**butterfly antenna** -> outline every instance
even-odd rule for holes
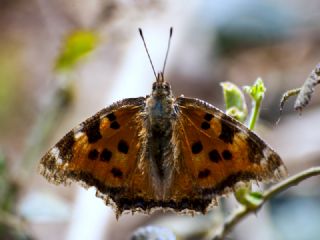
[[[165,58],[162,72],[164,74],[165,69],[168,56],[171,42],[171,40],[173,32],[173,27],[170,27],[170,31],[169,36],[167,49]]]
[[[157,73],[156,75],[155,69],[150,56],[148,49],[146,45],[145,39],[144,38],[143,33],[141,28],[139,28],[139,33],[141,37],[146,51],[150,62],[155,76],[157,79]]]

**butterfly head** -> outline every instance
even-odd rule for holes
[[[152,96],[155,97],[172,97],[172,93],[170,84],[164,80],[164,77],[162,72],[159,72],[157,76],[156,80],[153,84],[152,89]]]

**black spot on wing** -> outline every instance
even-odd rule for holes
[[[223,116],[221,120],[221,134],[220,132],[219,138],[226,143],[231,144],[233,143],[234,136],[239,130],[229,122],[232,121],[224,116]]]
[[[122,153],[127,154],[129,149],[129,147],[126,141],[122,140],[120,140],[118,144],[118,151]]]
[[[110,113],[107,115],[105,116],[107,117],[109,121],[113,121],[116,120],[116,117],[114,113]]]
[[[204,117],[205,120],[207,121],[211,121],[213,117],[213,115],[208,113],[206,113]]]
[[[197,154],[201,152],[203,150],[203,146],[201,142],[200,141],[196,141],[198,142],[193,143],[191,149],[193,154]]]
[[[115,130],[120,128],[120,124],[116,121],[113,121],[112,123],[111,121],[110,128],[115,129]]]
[[[112,175],[116,178],[121,178],[123,175],[122,171],[118,168],[113,167],[111,170]]]
[[[199,179],[208,178],[206,177],[210,176],[211,172],[209,169],[205,169],[200,171],[199,170],[198,177]]]
[[[99,154],[99,152],[95,149],[91,149],[93,150],[90,150],[88,154],[88,158],[91,160],[96,160],[98,158]]]
[[[201,128],[205,130],[206,130],[210,128],[210,124],[208,122],[204,121],[203,123],[202,121]]]
[[[117,119],[116,114],[115,116],[113,112],[111,113],[110,113],[106,116],[110,122],[111,122]]]
[[[100,155],[100,161],[102,161],[106,162],[110,161],[112,156],[112,152],[106,148],[104,148]]]
[[[231,160],[232,158],[232,153],[228,150],[224,150],[222,153],[222,158],[223,156],[224,160]]]
[[[209,159],[213,162],[217,163],[222,160],[222,159],[219,153],[215,148],[214,150],[210,151],[208,155],[209,155]]]
[[[102,136],[100,132],[100,119],[98,118],[94,118],[96,119],[91,119],[93,120],[88,122],[83,126],[83,130],[86,134],[88,138],[88,142],[91,144],[96,142],[102,138]]]

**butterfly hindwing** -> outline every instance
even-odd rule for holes
[[[181,152],[184,165],[190,169],[184,170],[192,174],[193,182],[193,189],[199,189],[200,194],[205,199],[209,199],[219,194],[225,193],[232,189],[237,182],[244,181],[257,180],[266,182],[280,179],[286,175],[286,170],[279,156],[265,143],[255,134],[239,122],[228,116],[211,105],[200,100],[181,97],[176,99],[175,103],[178,110],[178,119],[176,131],[180,140]]]
[[[40,171],[48,180],[57,184],[62,183],[67,183],[71,180],[82,182],[87,187],[94,186],[98,189],[96,194],[108,201],[109,196],[113,200],[120,209],[124,209],[125,202],[129,199],[143,197],[149,197],[144,194],[149,191],[151,193],[148,176],[148,171],[139,162],[140,154],[145,132],[143,129],[143,120],[144,98],[136,98],[134,99],[126,99],[114,104],[98,113],[81,124],[72,130],[53,147],[48,152],[41,160]]]

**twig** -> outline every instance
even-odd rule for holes
[[[213,237],[213,240],[220,240],[224,239],[226,235],[230,232],[235,225],[251,213],[254,213],[260,209],[265,202],[274,196],[283,191],[289,188],[298,184],[302,181],[313,176],[320,175],[320,167],[314,167],[306,170],[288,178],[285,180],[273,186],[262,194],[262,199],[261,203],[254,206],[246,207],[248,206],[242,206],[231,215],[225,222],[218,233]]]

